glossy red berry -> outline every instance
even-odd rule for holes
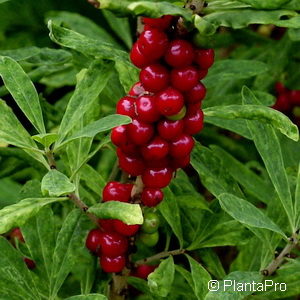
[[[198,64],[201,69],[207,69],[211,67],[213,65],[214,61],[214,50],[212,49],[197,49],[196,52],[195,62]]]
[[[113,221],[114,230],[120,234],[126,236],[131,236],[135,235],[138,231],[140,227],[140,225],[128,225],[120,220],[116,219]]]
[[[202,103],[200,102],[196,102],[198,103],[189,104],[187,107],[187,115],[194,114],[200,109],[201,109],[201,105]]]
[[[171,87],[168,87],[168,88],[164,90],[157,95],[157,108],[158,110],[162,115],[169,116],[177,114],[183,107],[184,103],[184,99],[182,94],[177,90]]]
[[[147,143],[152,137],[154,133],[154,130],[153,125],[134,119],[128,126],[127,129],[127,133],[129,138],[134,144],[138,145],[142,145]]]
[[[101,227],[102,231],[107,232],[114,231],[113,224],[113,219],[99,219],[98,222],[99,226]]]
[[[276,102],[273,106],[272,108],[282,112],[286,112],[290,110],[291,108],[291,104],[289,100],[289,96],[288,93],[283,93],[278,96]]]
[[[155,28],[150,28],[152,29],[145,30],[140,36],[138,42],[139,48],[142,54],[148,57],[148,59],[152,60],[160,59],[165,53],[168,46],[168,39],[167,35],[163,32]]]
[[[170,163],[170,166],[175,170],[180,168],[184,168],[188,166],[190,163],[190,155],[186,155],[188,156],[177,158],[173,158]]]
[[[36,265],[34,261],[28,258],[24,257],[23,260],[27,266],[28,270],[29,268],[30,270],[35,269]]]
[[[169,146],[167,142],[160,137],[155,137],[151,142],[141,148],[141,152],[145,160],[149,160],[150,161],[155,160],[159,160],[163,158],[167,155],[169,150]]]
[[[194,58],[194,50],[192,44],[184,40],[172,40],[174,41],[170,42],[167,50],[165,55],[165,59],[168,64],[173,67],[183,67],[191,65],[192,62]]]
[[[133,144],[128,140],[127,144],[122,145],[119,147],[124,154],[131,157],[139,157],[140,155],[139,149],[138,146],[137,146]]]
[[[298,106],[300,106],[300,90],[293,90],[289,92],[290,101],[293,105]]]
[[[142,20],[145,25],[149,25],[151,27],[158,28],[156,29],[164,30],[168,29],[173,20],[174,17],[171,15],[163,15],[162,17],[158,18],[148,18],[146,17],[142,18]]]
[[[128,139],[126,131],[126,126],[124,125],[120,125],[122,126],[118,126],[112,129],[111,134],[111,139],[112,143],[118,147],[119,147],[128,143]]]
[[[173,87],[180,91],[188,91],[192,89],[192,88],[196,86],[199,80],[199,75],[198,71],[195,67],[191,66],[187,66],[189,67],[178,68],[171,71],[171,83]]]
[[[157,188],[159,189],[167,186],[170,182],[172,178],[172,169],[167,167],[163,168],[149,168],[144,171],[142,175],[142,180],[146,187],[151,188]]]
[[[25,243],[23,242],[25,242],[24,239],[24,238],[21,231],[19,227],[15,228],[10,232],[10,237],[12,240],[17,239],[21,242]]]
[[[183,132],[184,124],[183,120],[172,121],[170,120],[163,120],[158,123],[157,127],[159,135],[164,139],[168,141],[172,141],[173,140],[177,137]]]
[[[186,92],[185,96],[186,96],[185,98],[188,103],[196,103],[202,101],[205,97],[206,93],[206,89],[204,85],[200,82],[199,83],[192,88],[192,89],[187,92]]]
[[[185,157],[190,154],[190,153],[192,150],[194,145],[194,141],[192,137],[191,136],[186,134],[182,134],[173,141],[170,144],[170,155],[175,158],[178,158]]]
[[[109,273],[117,273],[122,271],[125,266],[126,262],[125,256],[121,255],[116,257],[110,257],[103,255],[101,255],[99,259],[99,261],[100,265],[104,272]]]
[[[130,53],[130,59],[131,61],[136,67],[141,68],[142,68],[154,62],[156,60],[151,60],[151,58],[141,53],[138,43],[136,41],[133,46]]]
[[[104,202],[111,201],[115,200],[113,201],[128,202],[130,199],[131,195],[131,191],[134,185],[130,184],[126,184],[118,182],[112,181],[113,182],[108,182],[104,188],[102,194],[102,198]]]
[[[152,273],[157,267],[157,265],[155,266],[145,265],[139,265],[136,269],[133,275],[136,277],[143,279],[147,279],[147,278],[151,272]]]
[[[100,243],[100,250],[101,255],[104,255],[110,257],[114,257],[125,254],[127,252],[128,248],[128,241],[125,237],[120,234],[116,232],[106,232],[101,234]]]
[[[143,85],[147,91],[153,92],[157,92],[160,91],[168,86],[169,80],[169,73],[167,69],[163,66],[159,64],[153,64],[148,66],[141,70],[140,75],[140,81]]]
[[[126,115],[132,118],[136,117],[135,116],[135,100],[133,97],[129,97],[128,96],[121,98],[118,102],[116,108],[116,112],[117,114]]]
[[[204,123],[204,115],[202,110],[199,110],[192,114],[187,115],[184,119],[184,131],[185,133],[190,135],[194,135],[201,131],[203,129]]]
[[[155,98],[156,97],[148,95],[144,95],[137,98],[136,102],[136,106],[137,118],[142,121],[145,122],[151,122],[149,123],[155,122],[159,119],[161,115],[157,109],[156,107]]]
[[[97,253],[100,248],[100,244],[102,236],[103,233],[98,229],[94,229],[90,231],[86,239],[86,248],[88,248],[91,252],[96,253]]]
[[[141,196],[142,202],[145,206],[152,207],[156,206],[162,201],[164,196],[163,192],[159,189],[149,188],[144,188],[142,193]]]
[[[166,156],[164,158],[157,160],[148,160],[144,161],[146,162],[146,167],[151,168],[161,168],[168,167],[170,162],[169,163],[169,158],[170,157]]]
[[[128,94],[129,95],[134,97],[138,97],[145,92],[145,90],[141,82],[138,82],[134,84],[131,88]]]
[[[119,165],[122,170],[133,176],[137,176],[141,175],[145,167],[144,161],[139,157],[129,156],[124,154],[121,150],[122,149],[117,149],[117,153],[119,160]]]
[[[199,80],[200,80],[204,79],[207,75],[208,73],[208,69],[200,69],[199,71],[198,69]]]

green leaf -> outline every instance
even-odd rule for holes
[[[132,204],[115,201],[107,201],[109,202],[100,203],[90,207],[88,211],[94,214],[99,218],[104,219],[118,219],[124,222],[129,225],[139,224],[143,224],[143,216],[142,211],[140,205],[136,204]]]
[[[40,133],[45,133],[45,129],[42,112],[40,104],[38,95],[36,90],[28,76],[17,62],[10,58],[1,56],[0,59],[0,74],[3,80],[6,87],[9,91],[20,108],[36,129]]]
[[[169,256],[167,259],[163,260],[155,271],[151,273],[148,277],[148,285],[150,289],[151,293],[152,293],[157,296],[164,297],[166,297],[169,293],[171,289],[174,278],[175,269],[174,264],[173,257]]]
[[[295,195],[295,199],[294,208],[296,219],[297,217],[295,224],[295,228],[299,228],[300,224],[300,165],[299,163],[298,172],[296,186]]]
[[[136,67],[128,68],[128,67],[127,63],[125,63],[122,61],[116,61],[115,66],[116,70],[117,70],[119,75],[119,79],[126,93],[127,92],[128,93],[131,88],[139,79],[139,69],[135,68]]]
[[[222,81],[244,79],[248,78],[264,73],[268,71],[268,66],[264,63],[259,61],[253,60],[226,59],[224,60],[216,61],[212,67],[211,67],[207,76],[203,81],[204,85],[209,88],[214,86]]]
[[[75,189],[75,184],[71,183],[68,177],[62,173],[54,169],[52,169],[43,177],[41,185],[41,188],[43,195],[47,195],[59,197],[59,196],[73,192]]]
[[[78,124],[78,122],[88,110],[91,104],[103,89],[107,83],[111,74],[111,70],[112,66],[111,63],[102,63],[95,61],[97,62],[92,63],[88,70],[83,74],[83,78],[79,79],[74,93],[71,98],[69,102],[61,123],[58,134],[59,134],[59,139],[55,147],[59,147],[59,146],[65,138],[68,133]]]
[[[16,203],[19,200],[18,195],[20,191],[22,186],[18,183],[12,180],[8,177],[0,179],[0,208]]]
[[[239,0],[240,2],[245,3],[250,5],[254,8],[259,9],[277,9],[281,7],[285,4],[291,0]]]
[[[223,209],[236,220],[245,225],[250,227],[261,228],[267,229],[280,234],[285,238],[287,238],[283,231],[270,219],[259,209],[249,202],[245,200],[228,193],[225,193],[218,196],[218,199],[222,208]]]
[[[14,227],[19,227],[23,225],[29,218],[37,214],[42,207],[55,202],[67,200],[69,198],[28,198],[21,201],[13,205],[8,206],[0,210],[0,234],[4,233],[8,231]]]
[[[211,280],[211,277],[209,273],[196,261],[191,257],[189,255],[185,255],[188,259],[190,265],[193,282],[194,288],[194,292],[198,300],[203,300],[208,291],[208,288],[207,288],[209,280]]]
[[[246,288],[246,284],[248,284],[247,286],[253,282],[258,283],[262,280],[262,275],[258,272],[242,272],[236,271],[238,272],[233,272],[226,276],[223,281],[219,281],[216,285],[210,285],[218,288],[214,291],[211,291],[206,295],[205,300],[243,300],[248,295],[250,295],[254,292],[250,289]],[[234,286],[234,282],[239,283],[244,286],[245,288],[240,291]]]
[[[33,139],[41,144],[45,147],[47,148],[49,147],[57,140],[58,136],[56,133],[48,133],[46,134],[40,134],[32,136]]]
[[[107,297],[101,294],[90,294],[86,295],[82,295],[74,296],[64,299],[67,300],[107,300]]]

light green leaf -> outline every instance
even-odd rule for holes
[[[270,219],[259,209],[249,202],[245,200],[228,193],[225,193],[218,196],[218,199],[222,208],[230,215],[235,219],[241,223],[246,225],[250,227],[261,228],[267,229],[280,234],[285,238],[287,238],[283,231]]]
[[[47,148],[49,147],[57,140],[58,136],[56,133],[49,133],[45,134],[40,134],[32,136],[33,139],[41,144]]]
[[[94,214],[99,218],[104,219],[118,219],[124,222],[129,225],[139,224],[143,224],[143,216],[142,211],[140,205],[136,204],[132,204],[116,201],[107,201],[109,202],[100,203],[90,207],[88,211]]]
[[[135,83],[139,80],[139,69],[135,68],[136,67],[128,68],[128,67],[127,63],[125,63],[122,61],[116,61],[115,66],[116,69],[119,74],[119,79],[126,93],[127,92],[128,93],[130,89],[133,85]]]
[[[0,59],[0,75],[2,78],[6,87],[9,91],[20,108],[39,133],[45,133],[45,129],[42,112],[37,92],[33,84],[28,76],[17,62],[10,58],[1,56]]]
[[[157,296],[164,297],[166,297],[169,293],[171,289],[174,278],[175,269],[174,264],[173,258],[174,257],[170,256],[168,258],[161,262],[159,266],[148,277],[148,285],[150,289],[151,293],[152,293]]]
[[[285,4],[291,0],[239,0],[239,1],[250,5],[254,8],[259,9],[277,9],[281,7]]]
[[[42,192],[44,195],[48,194],[51,196],[59,196],[73,192],[75,189],[75,184],[71,183],[68,177],[62,173],[54,169],[52,169],[44,176],[42,180],[41,187]]]
[[[8,231],[14,227],[19,227],[23,225],[29,218],[37,214],[40,209],[44,206],[55,202],[67,200],[67,198],[28,198],[21,201],[15,204],[6,207],[0,210],[0,234],[4,233]]]
[[[82,295],[74,296],[64,299],[67,300],[107,300],[107,297],[101,294],[90,294],[86,295]]]

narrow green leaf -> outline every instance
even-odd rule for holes
[[[8,231],[14,227],[19,227],[23,225],[29,218],[37,214],[40,209],[44,206],[55,202],[67,200],[67,198],[28,198],[21,201],[13,205],[8,206],[0,210],[0,234],[4,233]]]
[[[239,1],[250,5],[251,5],[251,7],[258,9],[277,9],[281,7],[285,4],[291,0],[241,0]]]
[[[235,219],[241,223],[251,227],[268,229],[274,232],[278,233],[285,238],[287,238],[283,231],[270,219],[259,209],[249,202],[228,193],[225,193],[218,196],[218,199],[222,208],[230,215]]]
[[[28,76],[17,62],[10,58],[1,56],[0,59],[0,75],[2,78],[6,87],[9,91],[20,108],[39,133],[45,133],[45,129],[42,112],[37,92],[33,84]]]
[[[150,289],[151,293],[152,293],[157,296],[164,297],[166,297],[169,293],[171,289],[174,278],[175,269],[173,257],[169,255],[169,257],[161,262],[158,268],[148,276],[148,285]]]
[[[59,197],[59,196],[73,192],[75,189],[75,184],[71,183],[68,177],[62,173],[54,169],[52,169],[43,177],[41,185],[41,189],[43,194],[46,195],[54,196]]]
[[[128,93],[130,89],[139,79],[139,69],[135,68],[136,67],[128,68],[128,64],[122,61],[116,61],[115,66],[116,69],[119,75],[119,79],[126,93],[127,92]]]
[[[45,147],[47,148],[49,147],[57,140],[58,136],[56,133],[48,133],[46,134],[40,134],[32,136],[33,139],[41,144]]]
[[[97,217],[105,219],[118,219],[124,222],[129,225],[139,224],[143,224],[143,216],[142,211],[140,205],[136,204],[132,204],[115,201],[107,201],[109,202],[100,203],[90,207],[88,211],[96,215]]]
[[[297,229],[299,228],[300,224],[300,165],[299,163],[298,172],[296,187],[295,196],[295,201],[294,205],[295,209],[294,208],[296,218],[295,227]]]
[[[64,299],[67,300],[107,300],[107,297],[101,294],[90,294],[86,295],[82,295],[74,296]]]

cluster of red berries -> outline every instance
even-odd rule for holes
[[[117,148],[117,154],[120,168],[131,176],[140,176],[143,184],[143,189],[140,195],[140,202],[147,207],[156,207],[163,199],[164,195],[161,189],[168,185],[177,169],[186,167],[190,162],[190,154],[194,145],[193,135],[201,131],[203,127],[203,113],[201,109],[201,103],[206,94],[206,87],[199,81],[205,77],[214,60],[214,51],[210,49],[198,49],[185,38],[177,34],[175,25],[177,18],[167,15],[160,18],[143,18],[144,30],[131,50],[130,57],[133,64],[141,69],[139,81],[131,89],[127,95],[118,101],[116,110],[118,114],[129,116],[132,120],[131,124],[119,126],[113,129],[111,135],[112,142]],[[95,229],[90,232],[86,241],[87,248],[100,257],[100,265],[105,272],[120,272],[126,264],[126,253],[128,253],[128,245],[133,241],[132,237],[140,231],[138,239],[149,247],[155,246],[159,239],[158,231],[159,220],[156,214],[148,211],[144,215],[144,222],[142,226],[136,225],[128,225],[119,220],[99,220],[100,229]],[[131,197],[133,185],[114,182],[109,182],[103,190],[103,201],[110,201],[135,202]],[[144,278],[153,270],[153,266],[142,265],[133,271],[132,275]]]

